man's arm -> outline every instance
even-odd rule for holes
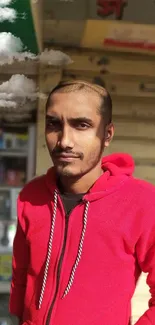
[[[9,307],[10,313],[18,317],[21,322],[22,318],[24,305],[24,301],[25,293],[27,278],[27,270],[29,262],[29,250],[24,231],[25,229],[24,221],[23,216],[23,207],[24,203],[20,201],[19,197],[18,200],[18,221],[16,235],[14,240],[13,251],[12,272],[12,280],[11,285],[10,302]]]
[[[152,219],[154,219],[151,223],[150,225],[149,222],[149,217],[148,219],[148,223],[145,224],[145,230],[142,235],[137,244],[136,249],[137,256],[140,267],[143,272],[148,273],[147,279],[147,283],[150,289],[151,297],[150,301],[149,302],[149,308],[144,314],[136,323],[135,325],[155,325],[155,214]]]

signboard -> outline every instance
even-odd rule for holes
[[[103,41],[104,46],[112,47],[116,47],[122,49],[126,49],[125,48],[129,49],[155,51],[155,28],[151,26],[138,25],[130,24],[124,24],[122,29],[122,24],[112,25],[114,24],[110,25],[109,26],[106,36]]]
[[[121,51],[153,54],[155,50],[155,1],[151,0],[88,0],[45,0],[44,38],[46,44],[50,46],[56,46],[61,44],[63,46],[79,47],[95,49],[104,49],[117,50]],[[69,33],[71,29],[73,33]]]
[[[119,20],[136,23],[145,24],[155,24],[155,1],[151,0],[52,0],[44,0],[45,20],[73,20],[112,20],[114,21]]]
[[[106,21],[92,20],[88,20],[85,25],[85,27],[82,36],[81,34],[81,39],[80,46],[84,48],[88,48],[99,49],[117,50],[123,52],[130,52],[145,53],[154,55],[155,49],[155,26],[149,25],[136,24],[114,21]]]
[[[97,0],[96,2],[98,7],[97,12],[97,14],[103,18],[108,17],[114,14],[116,19],[122,19],[123,17],[125,5],[126,7],[128,3],[127,0]]]

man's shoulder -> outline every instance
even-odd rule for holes
[[[37,176],[35,177],[24,186],[19,195],[19,199],[22,201],[28,201],[34,197],[39,199],[42,195],[42,198],[48,190],[47,188],[46,181],[46,175],[44,174],[45,175]]]
[[[145,191],[149,191],[153,192],[151,191],[155,192],[155,185],[151,183],[146,180],[135,177],[132,177],[133,185],[142,190],[143,192],[143,190]]]
[[[36,176],[32,179],[24,186],[23,191],[25,191],[35,187],[37,188],[39,186],[44,184],[42,183],[45,183],[46,174],[42,174],[44,175]]]
[[[155,199],[155,186],[151,183],[146,180],[141,179],[134,177],[132,177],[131,180],[131,190],[133,191],[133,195],[134,194],[142,200],[145,199],[145,201],[151,201]]]
[[[143,224],[143,228],[142,228],[145,233],[146,229],[146,224],[148,224],[149,229],[155,229],[155,186],[151,183],[145,180],[140,179],[136,178],[133,178],[133,184],[134,184],[132,192],[132,197],[134,202],[133,206],[137,209],[134,210],[138,212],[137,217],[139,215]]]

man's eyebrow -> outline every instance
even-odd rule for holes
[[[77,123],[84,122],[89,124],[93,124],[93,120],[89,118],[85,117],[75,117],[73,118],[74,117],[70,118],[67,120],[71,123]],[[52,115],[50,115],[46,114],[46,120],[56,121],[60,121],[59,117]]]
[[[76,118],[69,118],[68,120],[71,122],[80,122],[78,123],[83,122],[85,122],[91,124],[93,124],[93,120],[89,118],[85,117],[76,117],[78,118],[74,117]]]
[[[55,121],[61,120],[56,116],[46,114],[46,119],[49,120],[57,120]]]

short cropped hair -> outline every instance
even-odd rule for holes
[[[99,109],[100,113],[104,119],[106,125],[110,124],[112,121],[112,100],[110,95],[106,89],[99,85],[91,83],[87,81],[79,80],[75,80],[71,81],[67,81],[61,82],[52,90],[48,96],[46,104],[46,112],[51,103],[51,98],[52,94],[60,90],[60,88],[63,93],[80,91],[95,92],[101,99],[101,104]]]

